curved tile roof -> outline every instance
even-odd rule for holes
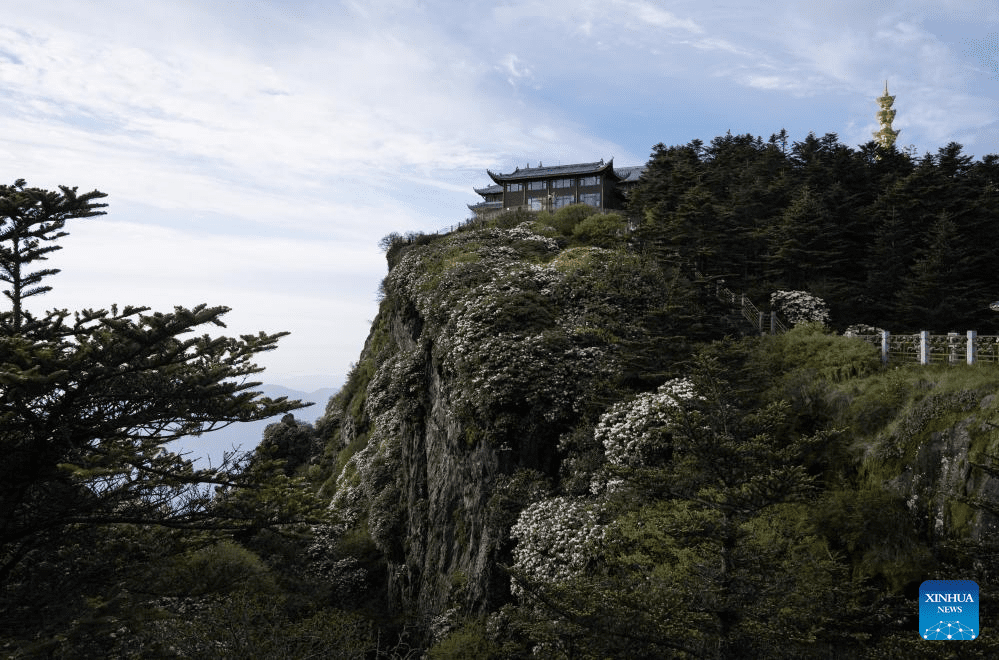
[[[641,175],[645,171],[646,167],[644,164],[639,166],[620,167],[615,168],[615,172],[620,178],[620,183],[636,183]]]
[[[503,202],[500,201],[488,202],[483,201],[475,204],[465,204],[469,209],[478,212],[493,210],[498,210],[503,208]]]
[[[497,173],[487,170],[488,174],[497,185],[504,182],[572,175],[595,174],[607,170],[614,174],[613,159],[605,163],[603,160],[593,163],[587,163],[546,167],[540,165],[535,168],[527,167],[522,169],[518,167],[513,173],[503,174]]]

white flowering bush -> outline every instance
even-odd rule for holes
[[[582,573],[590,563],[599,556],[601,540],[604,534],[604,525],[599,523],[597,505],[591,501],[562,497],[554,497],[537,502],[523,510],[511,531],[511,537],[518,542],[514,550],[514,568],[522,572],[530,579],[550,583],[556,583]],[[511,589],[516,596],[524,592],[515,580]]]
[[[582,314],[568,310],[578,303],[568,299],[565,264],[555,264],[559,249],[555,239],[536,233],[539,227],[527,222],[508,230],[488,229],[454,237],[445,242],[410,251],[393,270],[385,290],[414,298],[418,310],[433,330],[433,357],[446,379],[459,385],[452,390],[452,409],[460,418],[488,420],[492,431],[507,432],[511,419],[528,414],[552,425],[576,415],[585,388],[594,378],[609,376],[615,369],[613,356],[602,346],[581,345],[573,340],[573,323],[564,322],[569,317],[581,318]],[[381,403],[385,399],[372,390],[371,400]]]
[[[551,291],[559,276],[555,270],[528,263],[513,262],[496,269],[491,280],[465,291],[448,305],[449,318],[434,347],[436,360],[462,385],[454,390],[456,409],[481,418],[495,421],[497,410],[531,409],[550,422],[573,413],[583,385],[593,377],[610,369],[604,350],[596,347],[580,347],[573,344],[555,322],[559,309]]]
[[[394,475],[401,461],[400,421],[394,409],[382,413],[373,421],[371,433],[366,444],[353,454],[346,462],[336,479],[336,488],[330,506],[348,527],[357,524],[363,517],[372,515],[372,504],[384,491],[395,491]],[[391,527],[385,523],[380,527]]]
[[[399,350],[383,361],[371,379],[366,389],[366,408],[369,416],[373,417],[386,412],[402,403],[409,409],[419,401],[423,383],[423,350],[421,345],[411,350]]]
[[[853,337],[867,335],[881,335],[884,331],[884,329],[866,324],[855,324],[850,326],[844,331],[843,335],[849,337]]]
[[[496,421],[495,412],[506,409],[529,408],[546,421],[553,422],[576,413],[582,386],[588,379],[604,370],[602,350],[594,347],[584,348],[573,346],[560,333],[543,333],[524,337],[504,335],[482,340],[470,351],[456,355],[452,366],[468,381],[468,386],[455,390],[453,402],[465,412]]]
[[[830,319],[828,307],[822,299],[806,291],[786,291],[780,290],[771,294],[770,299],[771,308],[775,310],[782,316],[794,325],[816,322],[827,324]]]
[[[492,280],[512,265],[519,264],[525,259],[542,259],[556,255],[559,249],[557,241],[552,238],[535,233],[528,222],[508,230],[492,228],[449,235],[443,242],[411,248],[390,272],[384,283],[385,294],[416,302],[417,309],[425,319],[442,324],[448,320],[449,308],[441,304],[456,293]]]
[[[668,432],[669,416],[682,401],[694,399],[697,395],[690,379],[681,378],[671,380],[659,387],[656,392],[644,393],[627,402],[617,403],[606,413],[602,415],[595,429],[595,437],[603,446],[608,463],[621,466],[640,466],[646,462],[647,453],[661,444],[663,432]]]

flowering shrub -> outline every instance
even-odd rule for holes
[[[507,230],[491,228],[448,237],[446,241],[409,250],[388,276],[385,288],[387,295],[413,301],[432,339],[432,356],[446,379],[456,385],[451,391],[452,413],[462,419],[476,418],[488,421],[491,432],[508,432],[512,419],[527,414],[551,424],[570,419],[578,410],[585,389],[594,378],[609,376],[615,369],[614,358],[606,347],[575,339],[577,326],[587,325],[584,310],[595,307],[585,294],[579,295],[586,281],[576,271],[557,260],[559,249],[557,241],[538,232],[551,229],[527,221]],[[406,373],[410,366],[394,359],[392,373],[379,374],[368,393],[370,402],[382,408],[398,397],[386,394],[397,372]],[[605,277],[603,262],[613,260],[613,252],[602,250],[587,259],[597,278]],[[615,300],[605,292],[595,292],[603,300]],[[622,317],[617,308],[606,311],[609,316]]]
[[[582,385],[592,376],[602,371],[603,350],[594,347],[584,348],[572,346],[560,333],[551,332],[523,337],[504,335],[482,340],[471,349],[455,356],[453,367],[467,379],[468,387],[461,387],[454,392],[454,402],[461,410],[495,421],[495,411],[523,407],[531,409],[550,423],[577,412]]]
[[[884,331],[884,329],[865,324],[855,324],[850,326],[844,331],[843,336],[852,337],[864,335],[881,335]]]
[[[400,420],[393,409],[381,414],[373,421],[371,434],[366,444],[348,459],[336,479],[336,489],[330,507],[337,512],[342,522],[350,528],[366,516],[377,518],[368,522],[385,529],[392,528],[391,514],[376,516],[371,504],[381,495],[385,498],[384,491],[396,492],[394,477],[401,460]]]
[[[828,307],[822,299],[805,291],[777,291],[771,294],[770,301],[771,307],[794,325],[813,322],[828,323],[830,319]]]
[[[382,362],[366,387],[366,408],[370,417],[384,413],[405,401],[410,407],[417,402],[423,385],[422,380],[423,354],[422,347],[418,346],[411,350],[399,350]]]
[[[363,525],[375,545],[390,557],[400,556],[405,521],[420,518],[419,511],[406,511],[402,437],[424,427],[430,404],[445,417],[444,432],[471,447],[481,442],[494,443],[500,449],[517,450],[521,443],[536,443],[541,451],[555,453],[549,445],[573,426],[591,403],[593,394],[618,372],[621,338],[643,338],[642,311],[662,304],[664,284],[640,257],[619,251],[585,247],[561,251],[549,227],[524,222],[510,229],[495,228],[458,232],[428,243],[414,243],[401,250],[384,282],[380,332],[373,331],[366,348],[364,367],[347,407],[326,416],[339,428],[341,452],[333,462],[335,489],[331,506],[346,529]],[[539,579],[554,579],[582,569],[601,534],[594,505],[563,497],[530,504],[522,499],[513,502],[499,528],[514,527],[519,568]],[[662,407],[684,394],[682,383],[674,381],[652,396],[651,406]]]
[[[693,384],[689,379],[674,379],[662,385],[656,392],[641,394],[629,402],[616,403],[607,413],[602,415],[595,429],[595,438],[603,444],[607,461],[615,465],[639,466],[647,462],[648,454],[658,448],[662,440],[662,435],[667,429],[670,412],[678,406],[679,402],[692,399],[696,396]]]
[[[532,223],[525,223],[508,230],[492,228],[449,235],[442,243],[412,247],[389,274],[384,287],[387,294],[395,294],[403,298],[416,301],[418,310],[427,318],[437,317],[435,303],[455,292],[492,279],[492,275],[503,272],[505,267],[526,258],[543,258],[557,253],[559,249],[556,239],[532,232]]]
[[[460,385],[453,390],[456,410],[494,421],[498,410],[531,409],[550,422],[572,414],[579,401],[582,387],[595,376],[607,372],[610,362],[603,348],[575,346],[556,324],[559,307],[553,296],[553,289],[560,275],[553,269],[522,262],[513,262],[495,270],[493,279],[463,292],[446,305],[449,317],[434,346],[435,358]]]
[[[599,553],[599,545],[604,533],[604,526],[598,523],[598,510],[592,502],[564,497],[555,497],[532,504],[522,511],[516,523],[511,530],[511,538],[518,540],[514,552],[514,567],[532,579],[552,583],[556,583],[581,573]],[[517,596],[524,592],[515,580],[511,590]]]

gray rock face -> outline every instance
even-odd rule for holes
[[[489,571],[499,540],[506,531],[487,528],[485,510],[499,467],[497,452],[486,442],[468,448],[464,430],[452,410],[450,393],[438,367],[429,350],[423,352],[423,370],[427,377],[423,403],[424,415],[403,427],[400,473],[401,504],[406,509],[404,558],[393,564],[391,588],[400,600],[418,604],[421,611],[428,613],[441,612],[450,601],[459,600],[467,608],[482,608],[488,601]],[[417,350],[412,323],[397,325],[394,334],[403,351]]]
[[[525,223],[511,229],[492,228],[450,235],[398,253],[384,284],[385,298],[352,378],[316,426],[337,439],[339,472],[331,505],[350,527],[365,528],[389,563],[389,592],[396,602],[431,619],[449,610],[480,612],[508,596],[509,580],[500,567],[510,563],[509,529],[540,483],[556,477],[558,438],[572,430],[588,397],[617,370],[617,343],[644,335],[631,320],[644,318],[649,307],[662,306],[669,293],[663,282],[647,272],[638,256],[595,248],[563,248],[541,226]],[[519,472],[521,487],[508,486]]]
[[[398,605],[424,613],[428,619],[454,606],[464,611],[480,611],[506,589],[506,580],[495,569],[509,526],[487,512],[498,476],[521,467],[539,467],[524,460],[512,460],[510,449],[471,439],[467,424],[462,424],[455,410],[453,385],[448,382],[434,353],[433,338],[422,336],[422,320],[411,311],[389,319],[390,337],[378,373],[373,377],[366,406],[374,418],[367,446],[348,463],[345,473],[356,470],[356,485],[343,476],[332,505],[348,513],[348,519],[366,519],[374,542],[389,560],[389,594]],[[357,440],[356,424],[341,423],[342,446]],[[550,463],[555,449],[551,447],[547,459]]]
[[[994,395],[984,398],[969,414],[943,430],[916,434],[910,441],[918,442],[915,459],[897,476],[888,482],[889,486],[904,496],[908,507],[926,526],[926,530],[936,542],[951,538],[978,542],[994,536],[999,530],[999,512],[989,503],[999,501],[999,467],[993,467],[991,457],[977,454],[976,447],[983,447],[981,439],[993,437],[996,429],[988,420],[988,410],[994,402]]]

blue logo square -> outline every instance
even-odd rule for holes
[[[919,634],[923,640],[975,640],[979,635],[979,586],[972,580],[927,580],[921,584],[919,594]]]

